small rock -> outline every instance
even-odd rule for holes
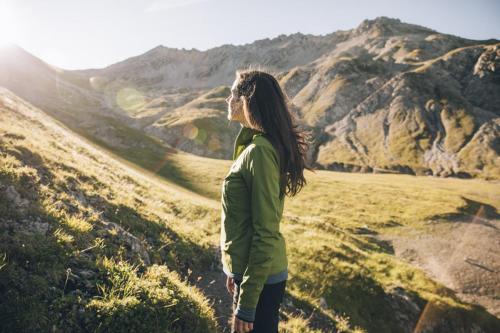
[[[326,310],[328,307],[327,303],[324,297],[321,297],[320,300],[320,306],[321,308]]]
[[[15,206],[19,207],[23,207],[28,205],[29,204],[29,200],[21,198],[20,194],[17,192],[14,186],[10,185],[9,187],[8,185],[6,192],[5,192],[8,199],[13,202]]]

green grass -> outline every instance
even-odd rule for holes
[[[189,332],[217,332],[215,314],[202,292],[190,285],[189,271],[204,272],[218,262],[215,253],[219,242],[220,220],[220,183],[232,162],[181,154],[163,162],[181,174],[183,182],[194,184],[197,194],[173,185],[155,173],[132,165],[71,135],[53,130],[51,121],[23,108],[15,112],[0,103],[0,291],[3,297],[0,303],[0,320],[3,331],[82,331],[117,331],[125,327],[140,331]],[[399,234],[406,226],[424,232],[429,229],[428,220],[446,224],[451,216],[474,215],[482,204],[490,212],[498,212],[500,192],[497,183],[474,179],[437,178],[405,175],[359,174],[324,171],[306,172],[307,185],[297,197],[287,198],[281,229],[286,239],[289,258],[289,278],[286,297],[294,304],[281,311],[286,317],[281,326],[281,332],[324,332],[336,329],[343,332],[389,332],[401,329],[393,314],[389,295],[400,288],[417,304],[443,319],[465,325],[480,325],[485,331],[499,329],[499,321],[480,307],[460,302],[449,289],[434,281],[420,270],[396,259],[389,244],[377,240],[369,234]],[[18,206],[6,197],[6,188],[13,187],[22,199],[27,199],[30,204]],[[427,320],[433,319],[425,313],[418,315]],[[307,316],[297,315],[302,310]]]
[[[0,304],[0,331],[92,331],[217,332],[217,325],[215,315],[206,298],[188,279],[190,271],[200,272],[208,270],[214,263],[214,246],[204,236],[212,229],[198,229],[204,225],[212,225],[217,215],[211,209],[192,203],[188,194],[155,186],[154,181],[138,178],[122,165],[67,132],[62,137],[50,120],[28,108],[20,106],[14,111],[2,102],[0,106],[0,292],[2,296]]]

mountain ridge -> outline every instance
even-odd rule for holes
[[[20,82],[6,82],[0,75],[0,83],[31,102],[58,117],[63,117],[75,127],[82,127],[98,139],[103,135],[108,143],[117,144],[124,139],[120,134],[111,132],[99,117],[105,116],[161,141],[168,146],[201,156],[229,159],[231,155],[231,138],[238,132],[236,124],[227,124],[227,107],[219,90],[231,84],[236,69],[254,66],[269,70],[277,77],[291,101],[292,109],[302,127],[313,132],[315,139],[308,159],[318,168],[370,172],[380,171],[467,177],[483,176],[489,178],[499,177],[496,141],[488,141],[493,157],[477,165],[474,155],[467,156],[466,168],[446,165],[446,159],[430,158],[438,148],[418,148],[416,141],[434,140],[440,123],[441,111],[435,108],[425,120],[428,129],[419,134],[410,131],[400,138],[415,147],[411,152],[387,151],[388,137],[382,133],[402,132],[400,126],[419,127],[419,123],[383,123],[378,129],[382,134],[372,135],[367,131],[357,132],[356,136],[382,141],[384,150],[374,149],[380,143],[366,144],[363,150],[349,144],[354,133],[345,133],[340,141],[333,136],[331,129],[336,127],[366,99],[394,78],[405,72],[415,72],[415,78],[435,88],[426,93],[427,101],[413,94],[413,100],[404,97],[411,94],[411,87],[406,87],[400,98],[406,99],[400,114],[411,114],[412,108],[425,109],[430,100],[450,99],[454,109],[466,107],[466,117],[477,132],[487,112],[495,113],[498,66],[494,49],[483,54],[467,51],[500,43],[494,39],[479,41],[441,33],[422,26],[403,22],[399,19],[381,16],[374,19],[365,19],[356,28],[319,35],[297,33],[262,39],[241,45],[226,44],[203,51],[180,49],[159,46],[101,69],[52,72],[53,89],[38,92],[26,89],[21,83],[28,81],[47,87],[39,78],[24,77]],[[456,128],[457,138],[470,138],[472,134],[463,134],[461,128]],[[464,117],[460,111],[452,110],[450,119]],[[8,68],[14,78],[22,70]],[[390,101],[381,107],[387,108],[398,101]],[[496,126],[492,124],[489,131],[496,135]],[[466,80],[453,78],[460,72]],[[0,53],[0,71],[9,67],[2,64]],[[457,153],[450,149],[446,154],[453,157]],[[392,158],[383,163],[380,155]],[[487,148],[476,148],[471,151],[483,151]],[[365,149],[368,157],[362,159]],[[482,172],[484,166],[490,171]],[[440,83],[445,78],[446,84]]]

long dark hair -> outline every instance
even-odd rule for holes
[[[236,71],[236,77],[238,81],[236,87],[236,93],[239,98],[243,97],[243,107],[245,118],[251,127],[263,133],[266,138],[271,142],[279,154],[280,162],[280,199],[284,195],[295,196],[307,182],[303,172],[305,168],[314,172],[313,168],[307,164],[306,154],[309,148],[310,136],[307,132],[300,130],[295,117],[290,111],[288,98],[273,75],[266,71],[248,68]]]

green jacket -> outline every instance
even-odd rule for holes
[[[285,239],[278,229],[283,213],[285,195],[280,200],[279,193],[279,158],[274,146],[257,130],[242,126],[234,144],[233,163],[222,184],[221,208],[221,227],[220,242],[222,258],[223,270],[228,276],[241,281],[239,298],[235,313],[237,317],[246,321],[254,321],[257,303],[264,284],[268,284],[280,282],[288,278],[288,266]]]

